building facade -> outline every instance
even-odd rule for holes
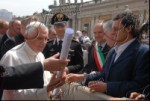
[[[51,13],[54,14],[58,12],[62,12],[69,16],[70,20],[68,24],[70,27],[74,28],[75,31],[80,30],[86,30],[91,38],[93,37],[93,28],[95,23],[99,21],[103,21],[112,19],[116,14],[124,11],[128,9],[129,9],[134,13],[138,15],[140,19],[140,23],[146,22],[149,18],[149,0],[94,0],[90,2],[78,3],[72,3],[55,7],[52,10],[51,8]]]

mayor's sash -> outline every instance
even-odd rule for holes
[[[100,72],[102,72],[103,68],[103,67],[105,60],[104,56],[100,48],[98,43],[96,41],[94,48],[94,57],[96,64],[97,67]]]

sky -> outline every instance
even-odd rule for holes
[[[13,13],[13,15],[20,16],[32,15],[33,13],[38,12],[42,12],[42,10],[43,8],[47,10],[48,10],[48,6],[51,5],[52,5],[54,0],[0,0],[0,9],[5,9]],[[92,1],[90,0],[84,0],[84,2],[88,1]],[[71,0],[71,2],[74,2],[74,0]],[[79,0],[78,0],[79,2],[81,1]],[[56,0],[58,1],[60,0]]]

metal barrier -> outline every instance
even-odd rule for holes
[[[109,100],[113,98],[113,97],[107,95],[103,93],[99,93],[97,92],[95,93],[91,93],[88,87],[83,86],[77,83],[73,83],[69,84],[66,84],[61,87],[62,91],[62,96],[61,100]]]

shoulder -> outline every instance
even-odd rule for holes
[[[75,41],[77,40],[72,40],[71,45],[71,46],[75,47],[79,47],[77,48],[82,47],[80,43],[81,42]]]
[[[16,55],[14,54],[17,54],[13,51],[9,50],[10,51],[7,51],[1,59],[1,63],[5,65],[9,65],[10,64],[7,64],[11,62],[12,64],[12,61],[16,60]]]
[[[149,51],[149,45],[142,43],[141,45],[140,43],[139,52],[143,52],[141,53],[145,52],[144,53]]]
[[[52,43],[56,40],[51,40],[46,43]]]
[[[21,44],[16,46],[13,48],[9,50],[4,54],[3,58],[13,58],[18,57],[18,53],[22,54],[23,52],[22,48],[23,46],[22,47],[23,43]]]
[[[51,40],[47,42],[46,46],[53,45],[55,41],[56,40]]]
[[[73,43],[77,45],[81,45],[80,42],[74,39],[73,38],[72,43]]]

